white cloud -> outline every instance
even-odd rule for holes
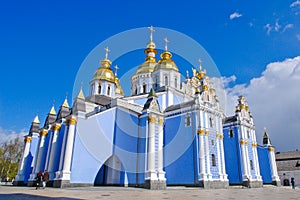
[[[281,27],[281,24],[280,26],[278,21],[280,20],[276,20],[275,27],[274,25],[274,29],[277,33],[280,29]]]
[[[291,9],[293,7],[299,6],[300,4],[300,0],[296,0],[296,1],[290,4]]]
[[[288,25],[284,25],[286,26],[284,27],[282,32],[284,32],[288,29],[290,29],[294,27],[294,25],[292,24],[286,24]]]
[[[231,19],[229,20],[232,20],[236,18],[242,17],[242,14],[237,12],[233,12],[235,13],[230,14],[229,18]]]
[[[265,70],[260,77],[252,79],[248,85],[243,84],[225,88],[227,99],[233,99],[236,103],[236,99],[239,94],[244,95],[248,101],[251,113],[252,112],[256,127],[257,139],[261,144],[263,133],[263,127],[267,126],[267,131],[271,138],[272,143],[277,149],[277,151],[283,151],[299,149],[300,147],[299,141],[300,139],[300,106],[299,102],[300,96],[300,92],[299,88],[300,82],[300,56],[285,60],[280,62],[276,62],[268,64]],[[226,101],[227,107],[235,111],[231,101]]]
[[[267,30],[267,35],[270,35],[271,30],[272,32],[272,27],[269,23],[265,25],[264,28],[265,29]]]
[[[6,130],[1,127],[0,128],[0,145],[2,145],[4,143],[14,139],[17,137],[23,138],[22,137],[28,134],[29,133],[24,130],[26,129],[23,129],[18,132],[16,132],[12,130]]]
[[[300,41],[300,34],[297,34],[296,36],[299,41]]]

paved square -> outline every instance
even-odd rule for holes
[[[290,199],[299,200],[300,198],[300,189],[297,187],[295,191],[289,187],[283,187],[265,186],[262,188],[253,188],[251,189],[239,187],[230,187],[230,189],[224,189],[210,190],[198,188],[174,187],[170,187],[166,190],[154,191],[139,188],[111,187],[89,187],[67,188],[64,189],[50,188],[36,190],[32,187],[20,187],[6,186],[2,185],[0,188],[0,199],[77,199],[124,199],[128,200],[163,199],[186,199],[184,200],[193,199],[233,199],[241,199],[245,200],[250,199],[258,199],[269,200],[267,199],[278,200]]]

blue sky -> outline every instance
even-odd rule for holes
[[[76,73],[84,59],[94,47],[104,40],[120,32],[130,29],[149,26],[164,27],[184,33],[192,38],[202,45],[214,60],[222,76],[227,77],[234,75],[235,79],[230,81],[230,88],[236,85],[244,88],[250,88],[251,80],[261,77],[270,63],[283,61],[288,58],[294,58],[300,55],[300,2],[295,0],[275,1],[267,0],[263,1],[253,0],[201,1],[129,1],[125,3],[121,0],[101,1],[12,1],[2,2],[0,6],[0,58],[1,62],[0,95],[0,131],[7,134],[27,131],[34,116],[38,113],[42,124],[55,99],[56,110],[61,105],[67,91],[69,94],[68,98],[71,105],[71,94]],[[144,57],[142,53],[139,60],[142,64]],[[100,60],[105,55],[99,55]],[[120,69],[120,73],[125,69]],[[296,120],[300,120],[296,115]]]

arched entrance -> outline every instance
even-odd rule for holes
[[[95,178],[94,185],[95,186],[113,185],[116,186],[124,186],[125,182],[125,175],[122,164],[120,160],[117,156],[113,155],[112,156],[108,158],[99,170]]]

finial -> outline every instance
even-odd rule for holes
[[[267,129],[266,128],[265,126],[264,129],[265,133]]]
[[[49,114],[56,115],[56,110],[55,112],[54,103],[53,105],[49,113]]]
[[[66,92],[66,96],[62,106],[63,107],[69,108],[69,105],[67,101],[68,93],[69,92]]]
[[[155,32],[155,31],[152,25],[149,27],[148,27],[150,31],[150,42],[153,42],[153,32]]]
[[[117,71],[119,68],[117,64],[114,68],[115,68],[115,76],[117,76]]]
[[[108,59],[108,53],[111,51],[107,48],[109,47],[104,48],[105,52],[106,50],[105,59]]]
[[[199,58],[198,60],[199,64],[199,71],[203,70],[202,69],[202,59]]]
[[[168,51],[168,46],[169,40],[166,38],[164,38],[165,44],[165,51]]]
[[[40,122],[38,116],[38,114],[37,114],[34,119],[33,122],[39,124]]]

